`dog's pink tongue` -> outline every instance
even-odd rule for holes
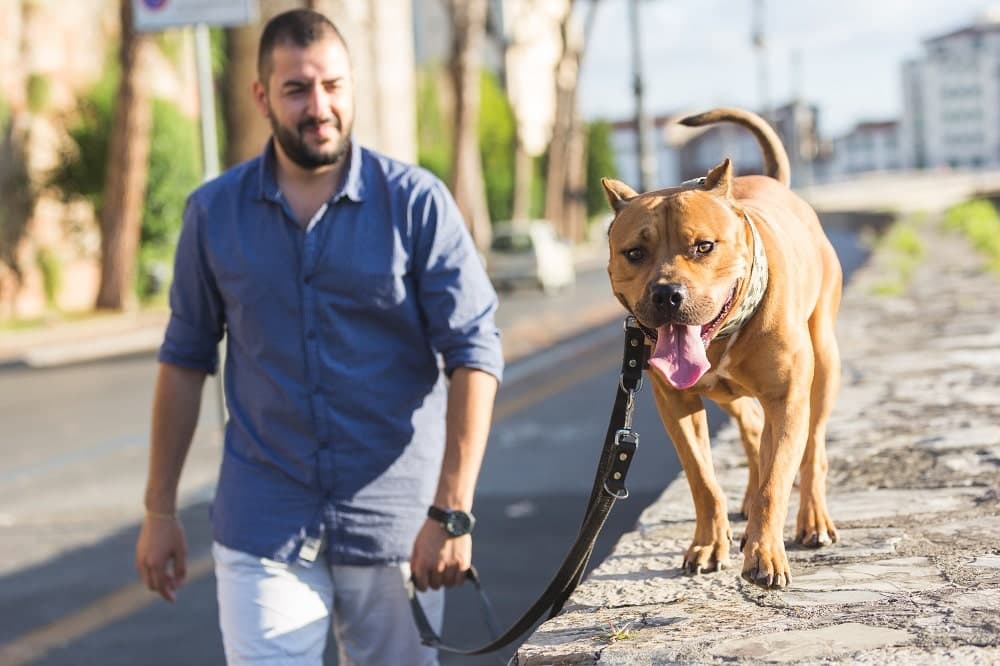
[[[671,385],[678,389],[686,389],[694,385],[710,367],[701,338],[701,327],[675,324],[668,324],[657,328],[657,343],[648,362],[661,373]]]

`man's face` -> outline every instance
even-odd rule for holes
[[[286,44],[275,47],[271,55],[272,68],[266,89],[257,81],[254,86],[255,98],[260,109],[271,123],[273,134],[281,150],[293,162],[304,169],[315,170],[337,163],[348,151],[354,116],[354,96],[351,64],[344,45],[333,36],[313,43],[304,48]]]

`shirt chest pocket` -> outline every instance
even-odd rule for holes
[[[409,281],[403,268],[392,267],[382,271],[362,270],[351,265],[326,267],[316,272],[310,281],[316,288],[321,299],[328,300],[332,307],[353,310],[363,310],[371,308],[390,309],[400,306],[406,299]]]

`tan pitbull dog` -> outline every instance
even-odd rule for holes
[[[741,544],[744,557],[742,577],[764,587],[785,587],[791,580],[782,534],[796,471],[800,472],[800,500],[795,541],[815,548],[838,539],[824,499],[827,470],[824,433],[839,387],[840,363],[834,328],[841,295],[842,274],[838,259],[812,208],[789,189],[788,158],[775,132],[758,116],[738,109],[718,109],[681,120],[688,127],[727,121],[749,128],[762,148],[768,175],[733,176],[728,158],[701,180],[640,195],[620,181],[602,181],[615,216],[609,232],[610,256],[608,269],[614,293],[655,341],[649,365],[657,408],[682,462],[696,508],[696,533],[683,561],[690,574],[724,568],[729,556],[731,533],[724,494],[714,475],[703,395],[718,404],[737,421],[749,464],[749,481],[741,509],[748,520]]]

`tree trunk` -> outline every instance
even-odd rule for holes
[[[252,98],[252,86],[257,77],[257,53],[260,35],[266,22],[279,13],[305,5],[315,10],[318,2],[297,2],[293,0],[261,0],[259,4],[259,19],[256,23],[226,30],[226,66],[222,81],[223,112],[226,126],[226,145],[225,166],[229,167],[257,156],[262,150],[271,133],[270,123],[259,112]]]
[[[149,89],[148,59],[152,44],[150,36],[135,33],[130,0],[120,0],[121,34],[120,54],[121,74],[111,133],[101,216],[101,276],[96,305],[98,309],[122,310],[134,304],[134,284],[152,129],[152,102]]]
[[[452,182],[452,191],[478,248],[483,252],[487,249],[491,240],[491,229],[483,176],[477,129],[480,101],[480,84],[482,53],[486,26],[487,0],[449,0],[448,7],[453,27],[453,38],[450,68],[455,94],[455,134]]]
[[[571,30],[572,12],[568,13],[562,22],[563,49],[556,75],[557,94],[555,119],[549,151],[546,180],[545,217],[553,221],[562,235],[576,242],[584,240],[587,220],[585,189],[586,185],[586,141],[584,127],[577,110],[577,93],[580,65],[583,55],[583,48],[592,30],[600,0],[593,0],[585,20],[583,40],[574,39]]]
[[[230,167],[254,157],[261,152],[270,133],[270,125],[259,112],[252,99],[252,86],[257,77],[257,49],[261,24],[226,29],[226,67],[222,82],[223,111],[226,127],[225,167]]]
[[[525,148],[522,142],[519,138],[515,149],[514,190],[513,197],[512,220],[528,220],[531,216],[531,204],[535,165],[533,156]]]

